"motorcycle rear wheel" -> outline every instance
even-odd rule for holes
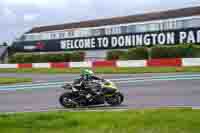
[[[107,103],[111,105],[111,106],[115,106],[119,105],[124,101],[124,97],[122,93],[117,93],[112,96],[113,97],[107,98],[107,101],[106,99]]]
[[[75,108],[79,105],[74,101],[73,102],[73,97],[71,93],[64,93],[60,96],[59,101],[59,102],[63,107],[68,108]]]

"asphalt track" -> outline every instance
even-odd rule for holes
[[[185,73],[177,74],[174,73],[170,74],[138,74],[134,75],[130,74],[122,75],[124,74],[116,75],[100,75],[103,77],[109,79],[118,79],[121,81],[115,81],[125,96],[125,100],[122,106],[116,107],[121,109],[132,108],[167,107],[200,107],[200,74],[196,73]],[[46,88],[10,91],[0,90],[0,112],[20,112],[29,111],[33,112],[50,110],[60,109],[64,109],[58,104],[58,98],[64,91],[60,87],[50,88]],[[58,81],[66,81],[68,82],[77,77],[79,75],[63,74],[56,75],[36,74],[0,74],[0,77],[29,77],[33,78],[33,83],[51,82]],[[111,109],[107,106],[101,106],[97,108],[100,109],[104,108]],[[156,77],[159,79],[157,80],[152,80]],[[173,78],[166,78],[171,76]],[[161,79],[159,80],[160,77],[164,77]],[[191,78],[185,78],[189,76]],[[180,79],[175,77],[181,77]],[[144,78],[146,80],[140,80]],[[134,82],[139,81],[141,82]]]

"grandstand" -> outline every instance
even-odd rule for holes
[[[83,50],[86,54],[86,58],[95,59],[105,58],[107,50],[118,49],[123,49],[125,50],[129,48],[153,45],[169,45],[180,44],[193,43],[197,44],[200,43],[200,6],[195,7],[191,7],[150,13],[133,15],[129,16],[125,16],[102,19],[93,20],[55,25],[34,27],[20,37],[22,38],[14,43],[13,46],[17,51],[22,52],[63,52],[78,51]]]

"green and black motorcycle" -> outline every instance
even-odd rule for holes
[[[76,85],[76,81],[72,84],[66,84],[62,87],[67,91],[61,95],[59,99],[60,104],[66,108],[73,108],[89,106],[94,105],[108,104],[112,106],[116,106],[121,104],[123,102],[124,98],[123,94],[122,94],[114,83],[108,80],[104,80],[99,82],[91,82],[91,87],[96,89],[97,91],[97,95],[93,96],[89,100],[87,96],[89,95],[87,91],[82,88],[81,87],[80,85]]]

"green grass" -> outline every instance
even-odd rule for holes
[[[189,109],[162,109],[140,110],[136,110],[120,112],[58,112],[36,113],[9,114],[0,114],[0,129],[1,133],[199,133],[200,129],[200,110],[194,110],[187,108]]]
[[[123,74],[121,73],[128,74],[145,73],[162,73],[179,72],[200,72],[200,66],[198,67],[147,67],[129,68],[95,68],[95,69],[93,68],[96,73],[105,74]],[[9,73],[7,72],[14,73],[46,73],[50,74],[61,73],[80,73],[80,70],[84,68],[75,68],[59,69],[55,69],[49,68],[51,69],[46,68],[42,68],[40,69],[0,69],[0,73]]]
[[[33,80],[29,78],[4,78],[0,77],[0,85],[9,84],[21,83],[26,82],[30,82]]]

